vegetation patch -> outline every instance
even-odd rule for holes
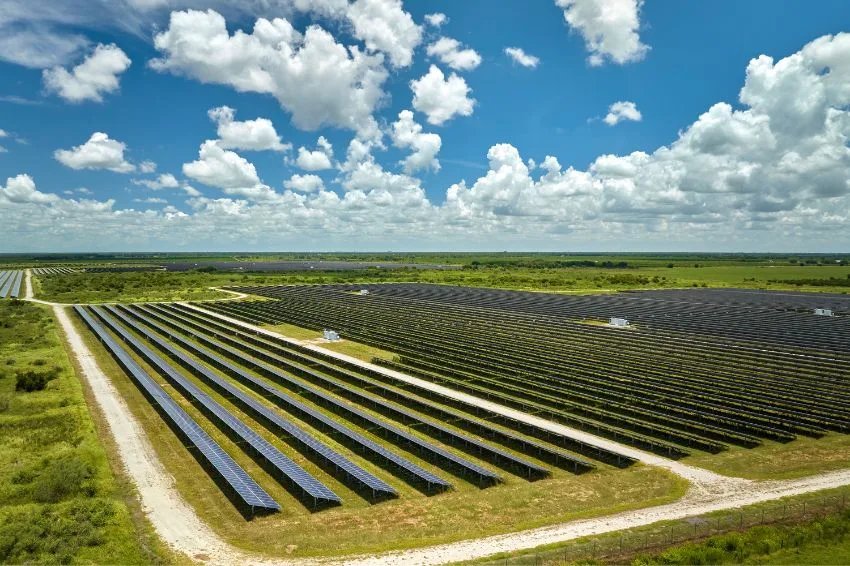
[[[110,468],[105,451],[99,442],[85,402],[82,388],[63,346],[50,311],[47,307],[16,301],[0,301],[0,367],[3,373],[0,379],[0,563],[114,563],[131,564],[159,562],[159,555],[141,545],[138,533]]]

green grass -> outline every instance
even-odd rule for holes
[[[314,340],[322,337],[322,332],[297,326],[292,324],[284,323],[274,325],[266,324],[260,325],[261,327],[271,331],[276,332],[284,336],[297,340]]]
[[[287,323],[282,323],[274,325],[264,324],[261,327],[278,333],[286,337],[298,340],[313,341],[317,346],[354,357],[363,361],[370,362],[375,358],[391,360],[398,355],[386,350],[345,339],[334,342],[321,341],[322,336],[321,332]]]
[[[713,536],[704,541],[674,546],[659,553],[639,556],[632,561],[633,566],[710,564],[785,564],[808,565],[847,564],[850,557],[850,509],[839,513],[796,525],[764,526],[754,527],[745,531]]]
[[[209,288],[218,286],[390,282],[416,282],[568,293],[606,292],[630,289],[647,289],[702,286],[758,288],[848,293],[848,287],[794,285],[795,281],[810,279],[820,280],[845,279],[850,275],[850,265],[807,265],[773,264],[769,260],[736,262],[720,256],[714,259],[701,259],[697,268],[694,263],[674,263],[671,269],[659,258],[645,258],[626,269],[559,267],[530,267],[521,261],[516,265],[498,263],[484,268],[467,263],[463,269],[450,270],[428,269],[370,269],[334,272],[306,271],[302,272],[254,273],[193,272],[87,273],[53,276],[35,276],[37,297],[44,300],[67,303],[190,300],[202,300],[233,297]]]
[[[850,467],[850,435],[830,433],[819,439],[801,437],[787,444],[765,441],[763,445],[752,449],[732,446],[729,450],[716,454],[699,453],[682,460],[688,464],[709,469],[720,474],[758,480],[797,478],[823,472]]]
[[[600,464],[600,470],[579,476],[555,469],[553,478],[531,483],[504,472],[505,484],[484,490],[460,480],[416,457],[404,454],[419,465],[443,477],[453,478],[457,489],[430,498],[340,444],[290,415],[291,419],[341,453],[397,488],[401,498],[372,505],[281,441],[275,435],[193,377],[188,376],[212,396],[343,498],[345,505],[312,514],[167,384],[166,389],[283,507],[280,513],[245,522],[136,388],[87,330],[82,330],[91,349],[147,432],[165,467],[176,479],[177,487],[194,509],[220,536],[239,547],[278,556],[329,556],[353,553],[369,553],[441,543],[525,529],[564,521],[660,504],[682,497],[687,483],[667,472],[639,465],[623,471]],[[352,424],[353,429],[378,442],[384,442],[370,432]]]
[[[108,457],[98,438],[92,416],[86,405],[84,393],[48,307],[15,301],[1,301],[0,306],[0,563],[155,563],[170,559],[131,503],[132,489],[112,472]],[[16,375],[29,371],[55,373],[43,390],[30,392],[16,391]]]

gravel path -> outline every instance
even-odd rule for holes
[[[297,564],[406,565],[428,565],[481,558],[497,553],[529,549],[543,545],[716,511],[850,484],[850,469],[795,480],[759,482],[721,476],[709,471],[682,464],[592,435],[514,411],[481,399],[475,400],[483,407],[559,432],[633,456],[647,464],[662,467],[692,482],[692,487],[684,498],[671,504],[519,532],[401,552],[320,560],[288,560],[268,558],[238,550],[222,540],[202,521],[176,490],[173,477],[166,471],[149,442],[144,431],[108,378],[99,367],[62,306],[54,305],[54,312],[82,369],[82,376],[89,384],[109,426],[128,474],[136,485],[144,509],[161,538],[175,550],[200,561],[216,564],[236,563],[291,566]],[[379,371],[390,371],[314,345],[306,345],[312,349]],[[203,311],[264,334],[285,338],[278,334],[220,315]],[[435,391],[450,397],[470,396],[434,385]],[[392,372],[396,378],[410,380],[415,378]],[[32,297],[28,278],[27,297]],[[286,339],[299,345],[298,340]]]

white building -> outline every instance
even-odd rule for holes
[[[621,318],[611,317],[609,323],[611,326],[620,327],[625,327],[629,326],[629,323],[627,319]]]
[[[336,331],[330,330],[325,329],[324,331],[323,329],[323,338],[329,341],[337,341],[341,340],[339,335]]]

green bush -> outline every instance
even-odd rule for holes
[[[32,392],[44,390],[48,382],[56,378],[59,372],[58,368],[50,368],[52,369],[39,371],[31,370],[24,371],[16,373],[16,391]]]
[[[93,467],[77,455],[72,455],[55,460],[46,467],[33,482],[33,499],[38,502],[45,503],[55,503],[67,497],[80,494],[93,495],[92,487],[89,481],[93,475]]]
[[[0,563],[49,563],[68,564],[74,562],[77,555],[86,547],[101,546],[106,542],[105,527],[109,526],[116,514],[113,504],[106,499],[76,500],[67,504],[40,506],[28,506],[0,516]]]

